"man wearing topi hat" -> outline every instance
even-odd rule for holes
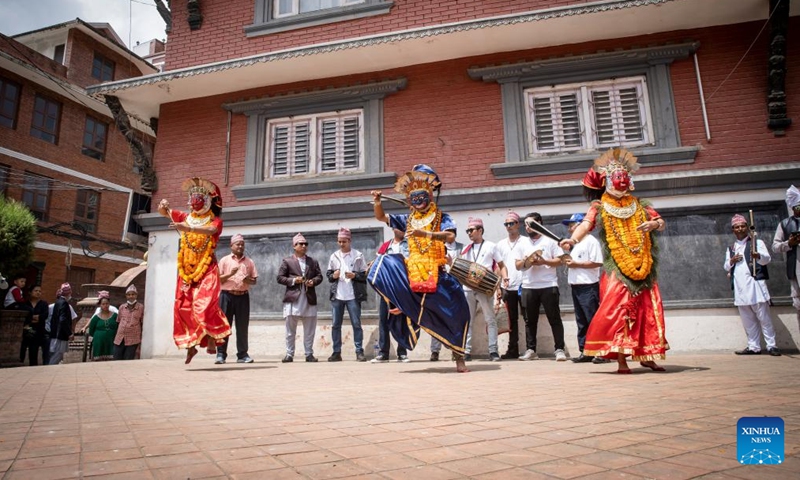
[[[322,276],[319,264],[316,260],[306,255],[308,244],[307,239],[299,232],[292,240],[294,254],[283,259],[278,271],[277,278],[278,283],[285,286],[286,290],[283,299],[283,311],[286,327],[286,356],[282,359],[283,363],[293,362],[297,323],[301,322],[303,326],[306,362],[318,362],[313,353],[313,348],[317,319],[317,299],[315,287],[322,282]]]
[[[253,363],[253,359],[248,355],[248,333],[250,309],[249,290],[250,286],[256,284],[258,275],[255,265],[251,258],[245,256],[245,244],[244,237],[240,234],[236,234],[231,239],[231,253],[218,261],[221,285],[220,308],[224,313],[230,324],[236,330],[237,363]],[[230,337],[226,337],[223,344],[218,346],[215,364],[225,364],[227,357],[227,349]]]
[[[342,338],[341,331],[345,307],[347,310],[353,330],[354,345],[357,361],[362,362],[366,361],[363,346],[363,330],[361,324],[361,303],[367,300],[366,281],[366,274],[367,264],[361,252],[351,248],[352,234],[348,228],[340,228],[337,237],[337,241],[340,247],[330,258],[326,275],[331,284],[330,293],[333,320],[332,329],[333,353],[328,359],[329,362],[341,361]]]
[[[120,306],[118,310],[118,328],[114,340],[114,349],[113,354],[114,360],[134,360],[137,349],[141,343],[143,320],[143,313],[144,307],[138,300],[138,292],[135,285],[131,284],[126,290],[126,303]]]
[[[726,251],[724,267],[731,277],[731,285],[734,292],[734,304],[738,308],[747,337],[747,347],[734,353],[738,355],[757,355],[761,353],[761,334],[762,332],[768,353],[773,356],[782,355],[776,346],[775,335],[769,308],[770,295],[765,282],[769,277],[767,267],[771,259],[764,242],[757,238],[754,249],[749,232],[749,227],[743,215],[735,214],[731,221],[731,227],[736,240]]]
[[[800,245],[800,191],[793,185],[786,191],[786,204],[792,214],[788,217],[782,220],[778,226],[773,239],[772,249],[774,253],[786,253],[786,274],[790,284],[792,301],[794,308],[798,310],[798,314],[800,317],[800,286],[798,276],[800,273],[800,256],[798,256],[798,245]]]

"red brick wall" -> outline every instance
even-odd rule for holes
[[[665,33],[650,36],[498,54],[402,68],[390,71],[266,88],[163,105],[161,109],[159,139],[155,159],[160,185],[156,198],[167,197],[177,206],[185,203],[178,187],[190,168],[193,173],[220,183],[227,206],[237,205],[229,188],[223,187],[226,115],[220,104],[242,99],[313,88],[322,88],[403,76],[408,78],[408,88],[386,98],[384,108],[385,150],[385,170],[401,172],[418,162],[428,162],[434,166],[448,188],[466,188],[580,178],[577,174],[504,180],[495,180],[489,168],[491,164],[505,162],[500,88],[498,84],[470,80],[467,74],[468,67],[654,44],[694,40],[702,42],[698,54],[706,96],[710,96],[733,69],[761,27],[761,22],[733,26]],[[776,138],[766,126],[767,36],[763,34],[748,55],[707,104],[713,141],[705,140],[694,66],[691,59],[677,61],[672,66],[672,80],[682,145],[701,145],[702,149],[693,166],[649,168],[646,173],[689,168],[713,168],[737,165],[754,165],[800,160],[800,140],[793,126],[784,137]],[[246,139],[246,117],[234,114],[232,129],[230,185],[242,184]],[[789,115],[800,121],[800,75],[790,69],[786,87],[789,103]],[[790,60],[800,51],[800,37],[790,35],[788,48]],[[792,18],[790,29],[800,27],[800,19]],[[280,202],[285,200],[242,202],[237,204]],[[347,192],[337,196],[352,196],[367,193]]]
[[[10,129],[0,126],[0,146],[117,184],[139,190],[139,176],[133,172],[133,160],[126,141],[116,129],[110,117],[105,117],[75,102],[72,98],[48,91],[29,81],[0,69],[0,75],[22,85],[22,90],[16,129]],[[48,219],[38,224],[42,227],[49,227],[62,222],[70,223],[75,219],[76,188],[62,182],[98,187],[87,181],[1,154],[0,163],[11,167],[11,176],[6,194],[10,198],[20,200],[22,196],[22,181],[19,175],[27,171],[57,180],[50,193]],[[121,242],[128,202],[128,193],[104,190],[101,194],[98,222],[94,236],[113,242]],[[58,145],[53,145],[30,135],[34,97],[38,92],[62,103],[62,111]],[[108,122],[108,130],[105,161],[101,162],[80,153],[86,113]],[[47,263],[44,280],[46,299],[51,300],[56,287],[65,280],[64,253],[36,249],[34,260]],[[98,282],[110,282],[115,272],[123,271],[135,265],[120,262],[88,258],[78,254],[81,250],[79,240],[73,240],[73,264],[97,270],[95,278]],[[40,233],[36,240],[63,246],[67,245],[67,238]],[[106,251],[109,247],[100,242],[90,242],[90,248],[96,251]],[[139,258],[141,254],[126,250],[113,253]],[[77,234],[67,224],[58,228]]]
[[[52,75],[66,80],[67,72],[66,67],[18,42],[4,35],[0,34],[0,51],[8,54],[26,63],[31,63],[40,69]]]
[[[67,268],[65,264],[66,253],[41,249],[36,249],[34,255],[34,261],[45,263],[45,267],[42,275],[43,299],[51,303],[55,300],[55,292],[67,278]],[[110,284],[116,277],[116,273],[120,273],[136,266],[135,264],[87,257],[79,254],[80,248],[76,245],[73,250],[71,266],[95,270],[94,283],[103,284]],[[86,296],[86,291],[78,285],[72,285],[74,291],[73,296],[80,298]],[[124,255],[130,252],[118,252]]]
[[[115,81],[141,76],[142,72],[128,59],[109,48],[100,44],[80,30],[74,28],[69,31],[68,40],[65,56],[65,64],[68,68],[67,73],[70,82],[84,87],[102,82],[92,76],[92,69],[95,52],[96,52],[115,63],[114,76]]]
[[[264,53],[277,50],[407,29],[529,11],[539,9],[588,3],[588,0],[494,0],[474,1],[454,0],[394,0],[394,6],[389,14],[376,16],[249,38],[245,34],[243,29],[253,23],[255,0],[205,0],[200,2],[203,21],[200,30],[190,31],[187,21],[188,14],[185,5],[176,2],[172,9],[173,29],[169,36],[167,47],[166,70],[174,69]]]

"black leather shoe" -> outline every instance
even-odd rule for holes
[[[516,359],[520,356],[518,350],[508,350],[507,352],[503,354],[500,358],[504,360],[512,359]]]
[[[595,357],[591,356],[587,356],[582,353],[581,353],[579,357],[570,360],[574,363],[586,363],[591,362],[593,361]]]
[[[312,355],[314,354],[306,356],[305,361],[308,362],[318,362],[318,360],[317,358]]]
[[[781,356],[781,354],[780,350],[776,347],[773,347],[768,349],[768,352],[770,356]]]
[[[356,360],[359,362],[366,362],[367,360],[366,356],[362,353],[357,353],[356,356]]]
[[[737,355],[760,355],[762,351],[755,351],[748,348],[745,348],[745,349],[738,351],[733,352]]]
[[[439,361],[439,352],[431,352],[430,359],[431,362],[434,362]]]
[[[603,364],[610,363],[610,361],[611,360],[600,357],[593,357],[592,362],[594,364]]]
[[[287,355],[280,361],[283,363],[289,363],[293,362],[293,357],[289,355]]]
[[[326,360],[329,362],[338,362],[342,361],[341,353],[335,352]]]

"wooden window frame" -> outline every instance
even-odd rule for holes
[[[99,215],[101,198],[101,193],[90,189],[82,189],[77,191],[76,200],[74,222],[82,226],[90,233],[96,233]],[[94,206],[90,205],[89,198],[90,194],[96,195],[96,201]],[[89,214],[92,209],[94,210],[94,219],[89,218]],[[81,198],[82,194],[86,197],[82,200]]]
[[[16,129],[19,109],[21,96],[22,86],[18,83],[7,79],[3,77],[0,77],[0,120],[4,119],[10,121],[10,126],[0,121],[0,125],[12,129]],[[13,101],[13,110],[12,117],[7,117],[1,113],[2,104],[6,101],[7,87],[13,85],[16,89],[16,94],[12,101]]]
[[[114,80],[116,63],[114,61],[99,53],[95,52],[93,59],[91,73],[92,77],[103,82]]]
[[[50,195],[52,179],[47,177],[26,171],[24,175],[22,195],[22,203],[25,204],[38,220],[43,221],[47,221],[49,215]],[[37,198],[44,195],[44,207],[40,209],[37,206]],[[41,187],[32,184],[33,181],[38,182],[42,182],[46,187],[45,193],[40,193]],[[31,199],[30,204],[27,198],[28,195],[31,195]]]
[[[83,142],[81,150],[81,153],[96,160],[104,161],[107,143],[108,133],[108,123],[102,121],[97,118],[90,115],[86,115],[85,124],[83,134]],[[97,132],[98,126],[102,126],[103,130],[101,141],[102,148],[96,148],[96,142],[100,136]],[[90,135],[92,140],[88,144],[86,143],[87,135]],[[89,131],[90,121],[93,125],[93,128]]]
[[[33,112],[31,123],[31,129],[30,134],[34,137],[52,144],[57,145],[59,140],[60,123],[63,107],[62,103],[40,94],[36,94],[34,99]],[[56,106],[57,110],[55,117],[55,128],[51,131],[46,129],[47,118],[50,118],[49,109],[50,104]],[[43,112],[37,111],[37,103],[40,99],[45,102],[45,108]],[[37,112],[43,116],[45,125],[37,125],[36,120]]]

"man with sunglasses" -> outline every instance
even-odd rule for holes
[[[317,299],[315,287],[323,282],[322,276],[319,264],[316,260],[306,255],[308,243],[303,234],[299,233],[292,240],[294,254],[283,259],[278,271],[277,278],[278,283],[284,285],[286,289],[283,300],[283,311],[286,328],[286,356],[282,359],[282,363],[292,362],[295,350],[295,344],[296,330],[298,322],[302,323],[303,327],[306,362],[318,362],[313,353],[313,348],[317,319]]]
[[[338,233],[337,239],[340,249],[332,254],[330,258],[326,275],[331,284],[330,293],[333,320],[332,329],[333,352],[327,361],[332,362],[341,361],[342,337],[341,332],[345,307],[353,329],[353,336],[357,361],[362,362],[366,361],[363,348],[363,330],[361,324],[361,303],[367,300],[366,283],[366,272],[367,264],[361,252],[351,248],[352,235],[349,229],[341,228]]]
[[[520,356],[519,351],[519,329],[518,322],[520,310],[523,317],[527,316],[521,300],[520,291],[522,280],[522,273],[515,268],[508,268],[508,285],[502,288],[502,298],[508,311],[510,331],[507,351],[500,358],[505,359],[516,359]],[[516,212],[510,211],[505,215],[504,225],[508,236],[497,243],[497,247],[503,259],[504,265],[515,265],[517,252],[524,248],[525,243],[529,242],[528,238],[520,236],[519,216]]]
[[[484,240],[483,236],[484,230],[483,221],[478,218],[469,218],[468,227],[466,231],[472,243],[467,246],[462,252],[461,257],[486,268],[490,271],[494,271],[494,265],[498,266],[502,280],[501,287],[507,288],[509,280],[507,270],[500,253],[493,242]],[[465,361],[469,361],[471,357],[472,331],[476,318],[478,304],[480,305],[483,317],[488,327],[488,341],[489,357],[491,361],[501,361],[498,349],[498,332],[497,321],[494,314],[493,298],[488,294],[476,291],[464,284],[463,286],[469,308],[471,320],[467,336]]]

